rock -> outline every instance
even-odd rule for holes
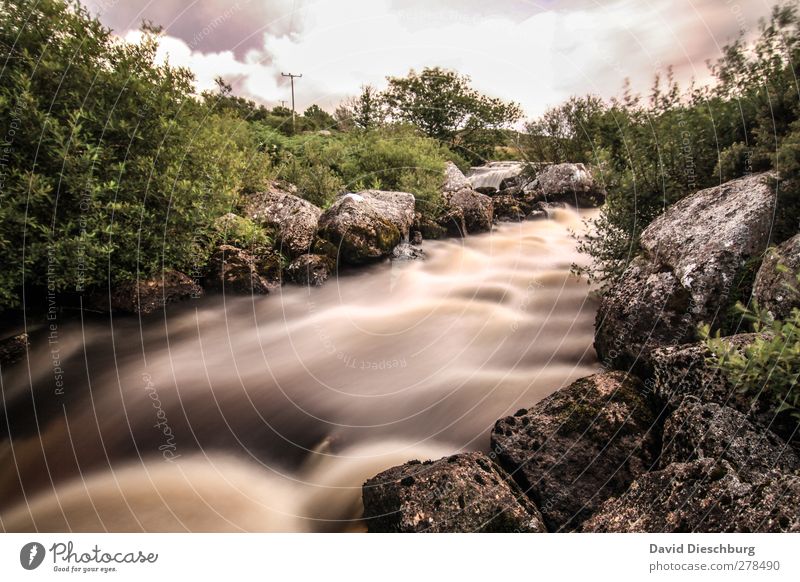
[[[173,270],[165,270],[160,277],[125,282],[115,285],[108,295],[97,293],[89,298],[88,303],[90,307],[104,311],[112,310],[143,315],[147,315],[163,308],[167,305],[188,299],[202,296],[203,290],[195,281],[184,274]]]
[[[539,512],[513,481],[483,453],[472,452],[455,455],[433,462],[413,461],[383,472],[369,480],[363,485],[364,518],[370,532],[545,532]]]
[[[443,194],[446,206],[446,212],[454,210],[463,212],[464,227],[467,233],[472,234],[488,231],[492,229],[493,213],[493,207],[492,198],[468,188],[464,188],[455,192]]]
[[[467,236],[467,231],[463,209],[459,208],[451,208],[442,213],[442,214],[438,219],[438,224],[445,230],[445,236],[448,236],[461,238]]]
[[[421,246],[423,242],[422,232],[418,230],[411,231],[410,240],[411,244],[417,246]]]
[[[467,179],[469,182],[469,187],[482,194],[493,195],[499,191],[509,187],[518,185],[520,177],[525,173],[526,164],[514,161],[499,161],[495,162],[490,162],[482,166],[471,168]]]
[[[455,192],[465,188],[471,188],[470,183],[458,167],[452,161],[447,161],[445,167],[445,180],[442,188],[442,192]]]
[[[554,210],[566,208],[564,203],[553,203],[543,202],[539,201],[531,205],[530,210],[526,219],[532,220],[541,219],[553,219],[555,214]]]
[[[407,193],[370,190],[354,194],[350,193],[340,197],[321,216],[319,222],[319,233],[321,237],[331,242],[338,247],[338,258],[346,263],[355,265],[373,262],[389,255],[394,247],[408,238],[410,227],[414,220],[414,195]]]
[[[412,226],[413,231],[420,233],[423,239],[432,240],[440,239],[447,236],[447,228],[426,216],[420,212],[416,212],[414,222]]]
[[[524,409],[496,423],[491,435],[492,449],[505,469],[512,475],[540,509],[549,531],[575,530],[606,498],[623,493],[633,480],[648,470],[656,462],[658,438],[653,434],[656,416],[640,392],[641,385],[637,379],[622,372],[610,372],[580,379],[569,386],[556,392],[528,410]]]
[[[319,208],[273,182],[269,190],[250,196],[245,206],[246,215],[255,222],[266,227],[275,233],[275,239],[276,247],[283,253],[291,257],[296,257],[310,251],[314,241],[319,219],[322,212]]]
[[[791,312],[792,308],[800,308],[800,292],[798,292],[798,283],[796,276],[800,269],[800,235],[796,235],[775,248],[769,250],[766,255],[756,277],[753,289],[753,296],[761,307],[767,310],[775,319],[785,319]],[[778,265],[782,265],[789,270],[783,273],[777,269]]]
[[[18,362],[24,357],[30,344],[27,333],[23,333],[0,340],[0,366],[8,366]]]
[[[621,496],[607,501],[593,517],[584,522],[582,530],[586,532],[638,532],[659,533],[690,532],[800,532],[800,477],[772,471],[753,484],[743,480],[726,460],[702,459],[688,463],[673,463],[664,469],[643,475]]]
[[[601,185],[595,181],[591,172],[582,163],[560,163],[546,166],[539,170],[535,179],[527,188],[538,192],[541,198],[547,202],[560,202],[579,207],[592,207],[601,206],[605,200],[605,192]]]
[[[335,270],[335,261],[326,256],[313,254],[306,254],[299,257],[290,263],[287,269],[287,277],[295,283],[307,286],[322,286],[325,282]]]
[[[792,448],[770,431],[755,425],[743,414],[730,407],[714,403],[704,403],[693,397],[689,397],[667,418],[663,432],[661,462],[662,466],[677,462],[688,462],[698,459],[724,459],[737,471],[738,475],[751,479],[774,469],[789,473],[800,469],[800,460]]]
[[[394,248],[392,252],[391,259],[393,261],[400,261],[423,260],[426,258],[426,254],[421,247],[412,245],[407,243],[401,243]]]
[[[676,203],[647,227],[640,236],[643,255],[633,260],[618,282],[604,295],[597,313],[595,348],[601,360],[612,366],[630,366],[659,346],[686,343],[695,339],[697,326],[703,322],[712,324],[728,299],[728,292],[738,273],[749,259],[760,255],[766,248],[775,200],[774,191],[767,185],[764,173],[732,181],[717,187],[699,191]]]
[[[246,251],[230,245],[220,245],[211,256],[207,268],[204,284],[207,289],[229,293],[250,294],[268,294],[271,287],[279,286],[279,282],[271,282],[259,272],[256,258]]]
[[[520,201],[512,195],[508,194],[494,196],[492,199],[493,207],[493,216],[496,221],[503,221],[518,222],[524,220],[527,214],[520,203]]]

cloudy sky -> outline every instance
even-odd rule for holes
[[[199,90],[213,86],[214,76],[223,75],[239,93],[272,106],[289,97],[289,87],[281,72],[303,73],[303,78],[296,81],[298,110],[315,103],[331,111],[343,97],[357,93],[362,83],[385,87],[385,76],[405,75],[409,69],[440,65],[471,75],[474,85],[485,93],[519,102],[530,117],[574,94],[594,93],[607,97],[618,94],[624,79],[629,76],[636,88],[646,91],[655,72],[673,64],[679,79],[708,79],[706,60],[718,58],[722,46],[737,36],[739,29],[756,30],[759,18],[768,14],[773,0],[83,0],[87,6],[120,36],[136,41],[140,22],[145,18],[165,27],[161,51],[173,64],[187,66],[195,72]]]

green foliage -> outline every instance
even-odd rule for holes
[[[374,129],[385,124],[387,114],[384,102],[379,92],[373,87],[369,85],[363,85],[359,96],[345,100],[336,110],[335,115],[339,128],[345,130],[355,129],[368,130]]]
[[[768,401],[779,412],[787,412],[800,421],[800,392],[797,387],[800,376],[800,309],[794,308],[785,320],[774,320],[769,313],[755,304],[749,309],[740,303],[738,308],[747,321],[752,322],[753,330],[760,334],[753,342],[744,347],[737,349],[717,333],[711,337],[708,326],[701,327],[700,332],[712,354],[709,363],[723,372],[732,384],[744,392]],[[791,287],[789,291],[798,294],[798,287]],[[800,273],[796,278],[800,286]]]
[[[0,17],[0,46],[13,52],[4,59],[3,83],[0,87],[0,135],[4,135],[0,216],[0,260],[5,267],[0,275],[0,303],[6,307],[17,305],[22,282],[58,291],[79,292],[93,286],[154,274],[163,268],[187,269],[203,258],[197,239],[213,220],[229,209],[240,192],[261,188],[269,171],[268,155],[259,151],[246,122],[221,113],[194,97],[190,72],[155,63],[158,38],[151,27],[140,45],[119,42],[77,2],[43,0],[4,2]]]
[[[479,163],[489,158],[492,154],[495,146],[504,142],[503,131],[520,119],[522,112],[518,104],[482,95],[471,87],[469,77],[447,70],[437,67],[424,69],[419,73],[412,71],[404,78],[388,77],[389,85],[383,95],[383,100],[391,116],[394,120],[414,125],[426,135],[439,141],[472,162]]]
[[[272,246],[272,239],[263,227],[249,219],[229,213],[214,222],[210,243],[213,247],[222,244],[232,245],[255,254],[259,254],[259,252]]]

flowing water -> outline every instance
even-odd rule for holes
[[[410,459],[437,458],[461,450],[485,450],[494,420],[534,403],[569,382],[598,368],[591,344],[595,307],[585,282],[569,274],[570,264],[582,261],[569,230],[580,230],[587,213],[558,209],[554,219],[499,225],[493,232],[464,239],[425,242],[427,261],[385,263],[337,277],[318,290],[287,286],[267,297],[215,296],[186,302],[150,318],[120,317],[55,321],[55,328],[34,331],[29,359],[3,373],[3,402],[0,450],[0,526],[5,530],[214,531],[336,531],[361,529],[360,487],[366,478]]]

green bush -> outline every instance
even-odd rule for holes
[[[738,387],[742,392],[756,396],[774,406],[777,412],[787,412],[800,421],[800,391],[797,386],[800,375],[800,309],[794,308],[785,320],[774,320],[769,313],[755,304],[750,309],[739,303],[739,309],[746,320],[752,322],[753,330],[760,334],[751,344],[739,349],[734,348],[718,332],[712,338],[707,325],[699,330],[712,354],[709,360],[710,364],[723,372],[732,384]],[[797,287],[792,287],[791,292],[798,294]],[[796,278],[800,286],[800,273]]]
[[[90,287],[153,274],[164,268],[187,269],[204,260],[201,239],[215,219],[230,210],[240,192],[262,188],[270,170],[268,154],[260,151],[247,123],[228,114],[215,114],[205,102],[194,97],[190,72],[155,63],[158,31],[150,28],[141,44],[121,43],[77,2],[45,0],[4,2],[0,18],[0,47],[13,47],[13,55],[5,61],[0,88],[0,134],[6,137],[0,191],[0,260],[5,267],[0,274],[0,304],[5,307],[18,305],[21,284],[45,287],[54,292],[82,292]]]

